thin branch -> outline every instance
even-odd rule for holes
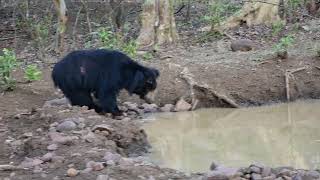
[[[81,11],[83,7],[80,7],[80,8],[76,16],[75,25],[74,23],[72,35],[73,35],[73,47],[77,46],[76,45],[77,38],[76,37],[77,27],[78,21]]]
[[[303,67],[296,69],[286,70],[285,75],[286,92],[287,101],[290,101],[291,100],[290,93],[290,83],[289,85],[290,81],[289,83],[290,78],[289,80],[290,76],[292,78],[294,78],[294,75],[293,74],[306,69],[308,67]]]
[[[184,9],[186,5],[184,4],[180,5],[182,6],[173,14],[178,14],[179,13]]]
[[[85,0],[81,0],[81,2],[84,8],[86,13],[86,17],[89,30],[89,33],[92,33],[91,21],[90,20],[89,12],[86,2],[83,1]]]

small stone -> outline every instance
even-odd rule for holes
[[[151,113],[159,111],[158,110],[158,106],[155,104],[150,104],[144,103],[141,105],[145,113]]]
[[[35,159],[29,158],[26,157],[24,161],[22,162],[21,163],[19,166],[25,168],[29,168],[39,165],[43,163],[43,161],[39,159]]]
[[[165,104],[164,106],[160,108],[160,111],[163,112],[170,112],[174,109],[174,105],[170,104]]]
[[[56,144],[52,144],[48,146],[47,145],[47,150],[52,151],[57,150],[58,149],[58,145]]]
[[[125,117],[121,120],[124,121],[130,121],[132,119],[129,117]]]
[[[41,161],[42,160],[45,162],[51,161],[54,155],[55,154],[48,152],[50,153],[47,153],[41,157]]]
[[[85,141],[90,143],[95,142],[96,138],[97,140],[95,133],[91,132],[87,132],[89,133],[84,136],[83,137],[83,138]]]
[[[261,173],[262,177],[266,177],[270,175],[271,173],[271,168],[269,167],[263,167]]]
[[[247,174],[243,176],[247,179],[250,179],[251,177],[251,175],[249,174]]]
[[[24,133],[22,136],[22,138],[26,138],[34,136],[33,135],[33,133],[31,132],[26,132],[28,133]]]
[[[212,162],[210,166],[210,170],[215,170],[216,169],[218,165],[214,162]]]
[[[254,166],[250,166],[249,168],[251,173],[261,174],[259,173],[261,173],[261,169],[259,167],[252,165]]]
[[[85,128],[86,125],[83,123],[79,123],[78,126],[78,128],[82,129]]]
[[[183,111],[188,111],[192,108],[191,104],[187,103],[184,99],[180,99],[176,104],[174,110],[174,111],[178,112]]]
[[[78,170],[74,169],[75,168],[71,168],[67,170],[67,174],[69,177],[73,177],[78,175]]]
[[[51,160],[53,163],[61,164],[62,163],[65,161],[65,157],[61,156],[53,156]]]
[[[96,162],[92,168],[94,171],[99,171],[103,169],[105,168],[103,167],[105,167],[103,163],[99,162]]]
[[[261,180],[262,178],[262,176],[261,175],[256,173],[252,173],[251,176],[252,180]]]
[[[99,124],[101,125],[97,125],[92,128],[92,130],[93,132],[97,130],[101,131],[105,131],[112,132],[113,131],[113,127],[112,129],[109,125],[105,124]]]
[[[228,176],[224,174],[214,171],[209,171],[211,172],[207,173],[207,177],[206,180],[228,180]]]
[[[285,180],[292,180],[292,178],[288,176],[283,176],[282,178]]]
[[[107,175],[98,175],[96,179],[97,180],[109,180],[109,176]]]
[[[104,169],[104,164],[100,162],[89,161],[88,163],[87,161],[86,168],[90,168],[95,171],[99,171],[103,169]]]
[[[76,136],[63,136],[59,133],[55,132],[49,132],[49,137],[51,138],[53,142],[62,144],[66,145],[71,144],[73,143],[71,142],[75,140],[79,138]]]
[[[111,166],[115,165],[115,162],[113,160],[109,160],[105,162],[107,163],[106,164]]]
[[[43,107],[58,106],[67,105],[69,103],[68,99],[64,98],[59,98],[61,99],[55,99],[48,101],[46,101]]]
[[[33,170],[33,173],[39,173],[43,172],[43,168],[42,168],[39,166],[35,166]]]
[[[319,172],[314,170],[309,170],[311,171],[306,172],[306,175],[316,179],[319,179],[320,177],[320,173]]]
[[[50,127],[55,127],[60,124],[57,122],[53,122],[55,123],[50,124]]]
[[[291,170],[287,169],[282,169],[278,174],[277,176],[286,176],[290,177],[294,174],[293,173]]]
[[[122,155],[114,153],[108,152],[106,152],[103,158],[105,161],[110,161],[110,160],[114,162],[114,163],[118,163],[122,157],[120,156]]]
[[[63,122],[56,127],[57,131],[61,132],[65,131],[69,131],[73,130],[77,127],[75,123],[76,122],[70,121],[65,121]]]
[[[276,179],[276,176],[272,174],[272,175],[264,177],[263,176],[263,180],[272,180]]]

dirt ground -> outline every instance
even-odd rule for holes
[[[147,136],[141,128],[141,115],[130,112],[130,104],[124,102],[136,103],[135,107],[139,107],[144,102],[135,97],[129,97],[124,92],[119,98],[121,106],[127,110],[128,115],[118,120],[103,116],[79,107],[71,107],[61,99],[62,95],[54,89],[50,75],[53,64],[59,60],[55,54],[48,52],[45,62],[35,55],[37,50],[31,42],[30,37],[21,37],[17,46],[17,56],[26,63],[37,62],[43,73],[42,80],[30,83],[24,83],[22,68],[13,73],[18,82],[17,87],[14,91],[3,93],[0,97],[0,163],[0,179],[56,179],[96,179],[100,180],[107,179],[104,175],[108,175],[109,179],[158,179],[201,179],[206,177],[204,173],[193,174],[189,175],[175,170],[161,168],[149,162],[143,155],[148,152]],[[180,36],[180,42],[172,47],[158,49],[154,58],[148,61],[141,61],[141,63],[158,68],[161,74],[155,100],[155,104],[161,107],[167,104],[175,104],[181,97],[191,103],[192,98],[189,85],[184,75],[195,81],[192,88],[198,101],[197,108],[206,107],[231,107],[229,100],[240,106],[260,105],[286,101],[286,91],[285,74],[288,69],[292,71],[302,68],[301,71],[293,73],[289,78],[289,92],[292,100],[299,99],[318,99],[320,95],[320,59],[317,55],[315,49],[320,43],[320,26],[319,19],[304,22],[300,22],[298,30],[293,34],[296,38],[294,45],[289,48],[289,59],[281,59],[276,57],[272,47],[277,39],[270,34],[270,28],[259,26],[251,28],[237,28],[227,32],[235,38],[248,38],[257,44],[257,49],[246,52],[231,52],[230,47],[231,40],[226,37],[200,42],[196,40],[203,34],[198,31],[202,25],[197,19],[191,19],[191,25],[184,25],[182,18],[177,15],[177,24]],[[0,28],[0,37],[10,37],[13,32],[10,25]],[[14,43],[11,38],[0,44],[0,48],[13,47]],[[67,177],[67,171],[71,167],[80,172],[74,177]],[[200,9],[193,9],[194,16],[202,16]],[[8,12],[0,11],[1,18],[7,20]],[[79,44],[84,45],[85,38],[79,37]],[[71,126],[65,129],[60,127],[65,122]],[[138,22],[132,16],[133,26]],[[133,29],[131,33],[137,35],[137,29]],[[287,27],[284,33],[294,26]],[[1,165],[8,165],[7,169]],[[21,30],[20,34],[26,33]]]

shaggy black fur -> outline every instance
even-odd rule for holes
[[[87,106],[91,109],[95,109],[96,113],[111,113],[114,115],[120,115],[121,113],[117,105],[117,95],[121,89],[126,89],[130,95],[137,94],[142,99],[144,99],[148,92],[155,90],[157,86],[156,80],[160,75],[157,69],[146,67],[134,61],[122,52],[102,49],[96,50],[79,50],[71,52],[55,65],[52,72],[52,77],[54,84],[54,86],[60,88],[64,95],[68,98],[72,105]],[[93,94],[99,100],[98,104],[93,101],[91,94]]]

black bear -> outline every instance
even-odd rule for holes
[[[52,78],[55,88],[59,88],[68,99],[72,105],[83,106],[87,106],[91,109],[93,109],[98,113],[111,113],[114,115],[120,115],[122,114],[117,105],[117,95],[121,89],[126,89],[130,95],[137,94],[141,99],[145,99],[146,95],[150,92],[155,90],[157,86],[157,81],[156,81],[160,74],[158,69],[146,67],[136,62],[120,51],[101,49],[95,50],[77,50],[70,53],[55,65],[52,71]],[[99,102],[98,104],[93,100],[92,94]]]

